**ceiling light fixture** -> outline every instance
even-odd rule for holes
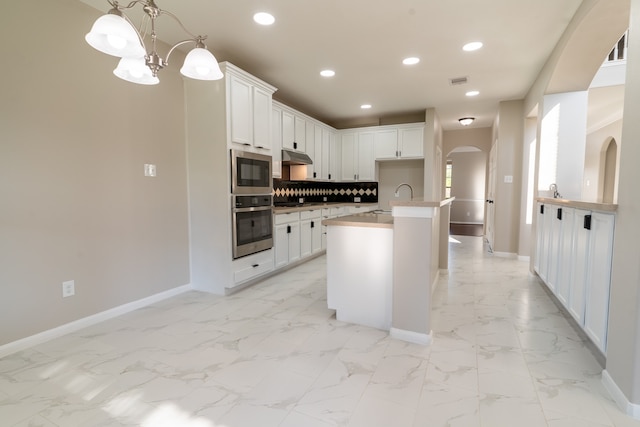
[[[160,83],[156,73],[168,65],[169,57],[177,47],[187,43],[195,43],[195,47],[187,55],[180,71],[184,76],[199,80],[217,80],[223,77],[217,61],[213,54],[209,52],[204,44],[205,36],[195,35],[188,31],[177,17],[173,14],[157,7],[154,0],[133,0],[125,6],[121,5],[115,0],[107,0],[112,8],[109,12],[96,20],[85,39],[89,45],[102,52],[114,56],[122,58],[114,72],[116,76],[131,82],[141,84],[155,84]],[[155,20],[162,15],[166,15],[174,19],[190,38],[174,44],[169,50],[165,58],[160,57],[156,49],[157,35],[155,29]],[[136,28],[131,21],[123,11],[132,8],[140,3],[145,13],[140,28]],[[147,51],[144,40],[147,36],[151,42],[151,50]]]
[[[468,126],[476,119],[473,117],[465,117],[459,119],[459,123],[464,126]]]
[[[372,105],[370,104],[364,104],[359,108],[364,109],[371,109],[372,107]]]
[[[473,97],[479,95],[479,91],[475,90],[471,90],[473,91],[469,91],[464,94],[468,97]]]
[[[407,58],[406,58],[401,62],[405,65],[414,65],[419,63],[420,61],[420,59],[416,57],[409,57]]]
[[[335,76],[335,71],[329,69],[325,69],[320,72],[320,75],[324,77],[331,77]]]
[[[271,25],[275,22],[275,20],[274,16],[268,13],[264,12],[260,12],[255,14],[254,14],[253,18],[256,23],[266,26]]]
[[[476,41],[475,42],[471,42],[464,45],[463,48],[464,51],[474,51],[479,49],[482,48],[483,44],[482,42]]]

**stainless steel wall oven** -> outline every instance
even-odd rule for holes
[[[233,246],[233,257],[234,259],[272,248],[273,246],[273,218],[272,197],[270,193],[269,195],[232,195],[232,224]]]

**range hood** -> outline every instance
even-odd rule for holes
[[[282,165],[309,165],[313,164],[312,160],[307,154],[290,150],[282,149]]]

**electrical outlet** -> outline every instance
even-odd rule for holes
[[[354,203],[360,203],[361,201],[361,197],[357,196],[355,197],[354,198]]]
[[[63,298],[73,296],[75,293],[75,284],[74,280],[70,280],[72,281],[66,281],[62,283],[62,294]]]

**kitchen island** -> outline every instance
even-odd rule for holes
[[[324,220],[322,225],[327,225],[327,298],[328,308],[336,310],[336,318],[342,321],[359,324],[389,331],[391,324],[393,233],[393,218],[390,214],[374,213],[362,213]]]
[[[336,309],[336,319],[390,331],[391,335],[402,340],[424,344],[431,343],[430,313],[431,309],[431,296],[440,268],[447,269],[449,209],[452,198],[441,201],[391,201],[392,215],[381,213],[368,213],[337,218],[323,221],[327,228],[327,301],[329,308]]]

